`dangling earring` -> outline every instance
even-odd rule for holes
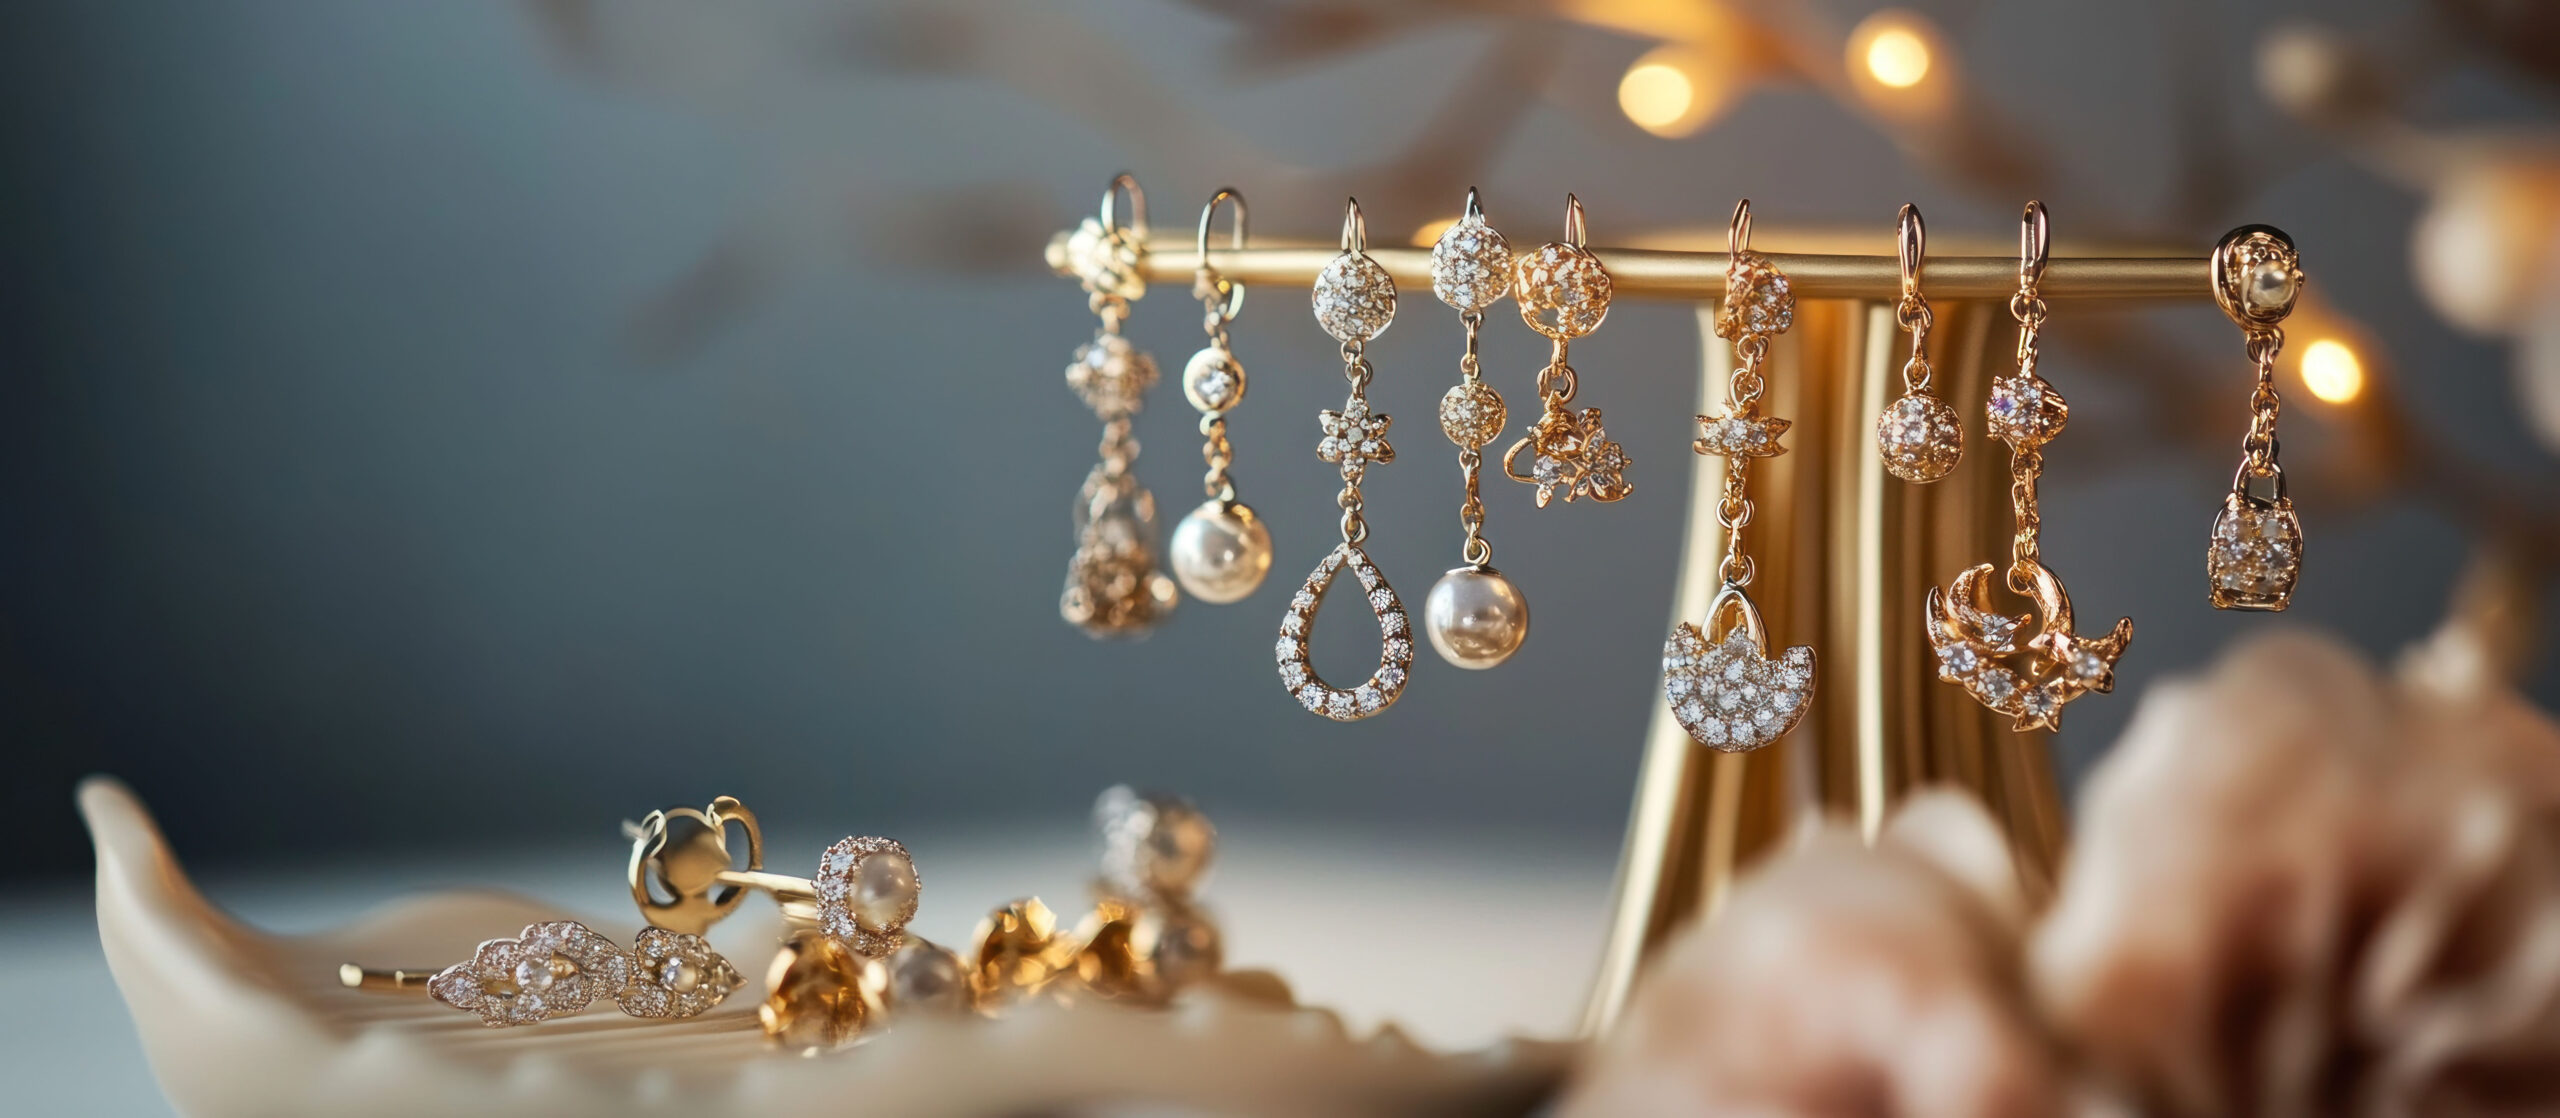
[[[1435,650],[1452,666],[1486,670],[1503,662],[1524,643],[1530,618],[1524,595],[1490,565],[1491,547],[1482,534],[1484,511],[1478,489],[1482,447],[1497,439],[1508,419],[1501,393],[1481,381],[1477,347],[1484,310],[1510,293],[1513,260],[1504,238],[1485,221],[1475,189],[1469,188],[1463,217],[1440,235],[1432,251],[1433,293],[1459,312],[1467,338],[1459,366],[1463,381],[1445,394],[1438,410],[1444,436],[1458,446],[1465,492],[1460,515],[1465,532],[1461,566],[1445,573],[1426,596],[1426,631]]]
[[[1227,472],[1233,458],[1223,415],[1242,401],[1246,390],[1245,371],[1232,352],[1226,327],[1239,311],[1245,295],[1244,285],[1228,280],[1209,265],[1208,246],[1212,221],[1221,201],[1233,201],[1235,214],[1230,248],[1245,247],[1248,220],[1245,200],[1234,188],[1221,188],[1204,208],[1197,233],[1198,265],[1194,293],[1204,305],[1203,327],[1210,343],[1192,356],[1185,366],[1182,384],[1186,398],[1200,413],[1199,429],[1205,439],[1203,457],[1208,469],[1203,483],[1209,499],[1185,516],[1173,533],[1170,551],[1172,568],[1183,589],[1202,602],[1230,604],[1250,595],[1262,582],[1271,564],[1273,549],[1267,525],[1251,507],[1239,501]]]
[[[1369,533],[1362,515],[1362,482],[1368,464],[1392,462],[1394,454],[1387,438],[1390,417],[1370,412],[1365,390],[1373,375],[1364,355],[1365,346],[1392,323],[1396,300],[1392,276],[1365,252],[1365,224],[1355,198],[1347,203],[1339,254],[1316,278],[1311,296],[1316,319],[1340,343],[1350,393],[1341,411],[1321,411],[1319,458],[1338,465],[1343,484],[1340,495],[1342,543],[1327,554],[1292,599],[1275,648],[1283,683],[1307,710],[1343,722],[1374,716],[1395,702],[1405,685],[1413,653],[1407,616],[1397,596],[1360,546]],[[1308,643],[1320,602],[1346,566],[1356,574],[1382,630],[1380,665],[1365,682],[1350,690],[1333,687],[1314,674],[1308,658]]]
[[[2014,730],[2056,729],[2063,705],[2085,693],[2112,691],[2113,668],[2129,644],[2133,630],[2129,617],[2120,620],[2108,635],[2092,640],[2076,636],[2070,600],[2058,577],[2041,563],[2037,483],[2042,467],[2042,445],[2058,436],[2068,419],[2066,402],[2037,372],[2039,332],[2048,311],[2038,289],[2049,251],[2048,217],[2040,202],[2029,202],[2022,218],[2019,287],[2009,305],[2021,328],[2016,354],[2018,374],[1994,380],[1987,407],[1988,432],[2011,447],[2012,496],[2016,527],[2007,588],[2034,601],[2036,616],[1997,614],[1984,608],[1985,580],[1992,576],[1996,564],[1984,562],[1959,573],[1943,593],[1933,586],[1927,595],[1924,623],[1938,661],[1939,678],[1965,687],[1983,706],[2015,717]],[[2037,623],[2036,635],[2021,640],[2019,634],[2031,619]],[[2025,658],[2011,665],[1997,660],[2021,652]]]
[[[1934,316],[1919,286],[1925,258],[1925,227],[1917,207],[1905,203],[1898,214],[1898,254],[1902,295],[1895,314],[1899,327],[1911,336],[1911,353],[1902,370],[1905,392],[1885,408],[1876,425],[1877,449],[1888,471],[1904,481],[1925,484],[1943,479],[1958,465],[1964,450],[1963,432],[1955,410],[1932,392],[1933,371],[1926,350]]]
[[[2283,345],[2282,324],[2298,298],[2303,279],[2295,247],[2286,234],[2269,226],[2252,225],[2233,230],[2217,245],[2211,261],[2215,299],[2230,318],[2244,330],[2247,352],[2258,374],[2251,400],[2252,420],[2244,442],[2244,459],[2234,476],[2232,488],[2214,522],[2207,556],[2210,600],[2216,609],[2279,611],[2286,609],[2300,572],[2303,544],[2299,521],[2287,492],[2275,431],[2280,403],[2273,380],[2274,363]],[[2262,498],[2249,491],[2252,480],[2269,480],[2271,496]]]
[[[1179,600],[1174,581],[1155,569],[1154,500],[1130,471],[1140,449],[1131,432],[1133,418],[1159,376],[1153,361],[1120,333],[1132,301],[1144,296],[1143,260],[1147,227],[1143,194],[1132,174],[1121,173],[1106,190],[1098,218],[1087,218],[1067,241],[1063,266],[1080,281],[1101,324],[1093,341],[1080,348],[1065,373],[1068,384],[1104,423],[1097,466],[1086,477],[1074,510],[1078,546],[1071,560],[1060,608],[1063,617],[1096,638],[1142,635]],[[1131,201],[1132,221],[1125,226],[1116,221],[1116,196],[1125,188]]]
[[[1503,457],[1504,472],[1514,480],[1536,486],[1535,501],[1543,509],[1559,493],[1568,502],[1585,495],[1606,503],[1622,499],[1633,491],[1623,475],[1630,463],[1620,444],[1607,440],[1598,408],[1576,412],[1567,406],[1577,394],[1578,378],[1567,362],[1568,341],[1595,331],[1607,315],[1613,282],[1598,257],[1585,248],[1586,228],[1582,204],[1569,193],[1565,242],[1550,242],[1517,260],[1513,288],[1524,322],[1554,343],[1549,364],[1538,374],[1538,388],[1545,405],[1539,419]],[[1531,451],[1530,473],[1521,473],[1518,460],[1524,451]]]
[[[1788,420],[1760,415],[1758,405],[1765,385],[1761,370],[1771,338],[1791,328],[1793,303],[1787,280],[1767,257],[1749,251],[1750,207],[1746,198],[1737,206],[1729,226],[1729,269],[1716,334],[1732,341],[1734,356],[1725,415],[1697,417],[1705,433],[1693,443],[1693,451],[1728,458],[1717,522],[1726,529],[1726,551],[1720,572],[1722,586],[1708,605],[1703,625],[1681,622],[1665,646],[1663,685],[1677,720],[1696,741],[1718,751],[1741,752],[1768,746],[1796,726],[1808,706],[1815,681],[1815,654],[1811,646],[1792,646],[1773,662],[1763,619],[1746,592],[1756,568],[1742,548],[1742,529],[1753,517],[1745,486],[1750,460],[1785,453],[1778,439],[1792,424]]]

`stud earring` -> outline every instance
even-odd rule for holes
[[[1148,1004],[1160,1004],[1181,988],[1220,970],[1223,959],[1222,935],[1213,918],[1192,899],[1214,855],[1216,831],[1203,812],[1180,797],[1113,786],[1096,799],[1094,821],[1102,839],[1101,875],[1095,884],[1096,906],[1074,933],[1078,947],[1069,966],[1081,991],[1103,999]]]
[[[2114,666],[2129,644],[2134,629],[2129,618],[2122,618],[2106,636],[2084,640],[2074,632],[2071,602],[2060,580],[2041,561],[2037,484],[2042,468],[2042,446],[2057,437],[2067,422],[2067,403],[2037,371],[2040,331],[2048,312],[2038,289],[2049,251],[2049,221],[2041,202],[2029,202],[2022,217],[2019,286],[2009,305],[2021,328],[2016,351],[2017,375],[1995,379],[1987,404],[1989,433],[2010,446],[2015,537],[2006,583],[2010,591],[2033,600],[2035,616],[1997,614],[1984,607],[1985,584],[1996,564],[1985,562],[1959,573],[1944,591],[1932,586],[1927,595],[1924,623],[1938,662],[1939,679],[1965,687],[1985,707],[2015,717],[2014,730],[2056,729],[2063,705],[2085,693],[2112,691]],[[2033,637],[2019,637],[2031,619],[2038,625]]]
[[[1296,594],[1282,620],[1276,651],[1279,673],[1285,685],[1308,711],[1342,722],[1374,716],[1392,705],[1404,689],[1412,657],[1408,619],[1400,600],[1361,547],[1369,532],[1363,517],[1362,483],[1369,464],[1391,462],[1395,454],[1387,436],[1391,418],[1370,411],[1366,390],[1374,372],[1364,355],[1366,343],[1381,334],[1394,320],[1396,297],[1392,276],[1365,252],[1365,223],[1355,198],[1347,202],[1338,255],[1319,273],[1312,290],[1313,313],[1322,327],[1340,342],[1349,394],[1341,410],[1320,412],[1319,459],[1337,464],[1344,485],[1338,496],[1342,543],[1326,555]],[[1307,647],[1321,600],[1346,568],[1355,573],[1382,631],[1380,663],[1366,681],[1348,691],[1326,683],[1312,670]]]
[[[1065,373],[1068,384],[1104,424],[1098,463],[1083,482],[1074,511],[1077,541],[1060,604],[1063,618],[1096,638],[1142,635],[1177,604],[1175,582],[1155,568],[1154,499],[1130,471],[1140,450],[1131,426],[1158,374],[1154,361],[1121,334],[1131,303],[1146,292],[1142,269],[1147,229],[1144,196],[1134,177],[1123,172],[1106,189],[1098,218],[1087,218],[1067,240],[1057,266],[1077,278],[1101,324],[1093,340],[1079,349]],[[1131,222],[1117,221],[1116,198],[1125,189],[1131,203]]]
[[[634,842],[626,878],[644,917],[655,926],[697,934],[733,911],[745,890],[763,890],[783,905],[786,917],[814,925],[858,954],[871,957],[887,956],[904,944],[903,929],[920,904],[921,881],[910,853],[895,840],[873,836],[841,838],[823,853],[814,879],[762,871],[760,836],[753,814],[732,797],[719,797],[707,809],[673,808],[655,812],[626,828]],[[731,824],[743,826],[749,840],[749,867],[734,869],[725,834]]]
[[[1208,469],[1203,483],[1209,499],[1185,516],[1172,535],[1170,554],[1174,574],[1183,589],[1201,601],[1226,605],[1248,596],[1263,582],[1272,562],[1273,548],[1267,525],[1251,507],[1238,500],[1228,471],[1233,453],[1226,432],[1225,413],[1242,402],[1247,385],[1245,371],[1232,352],[1227,328],[1242,306],[1246,289],[1213,270],[1207,250],[1212,223],[1221,202],[1233,201],[1232,248],[1241,250],[1246,244],[1248,215],[1244,197],[1232,188],[1221,188],[1204,208],[1198,228],[1198,263],[1194,293],[1204,306],[1203,327],[1210,343],[1186,362],[1182,384],[1186,398],[1200,413],[1199,429],[1205,440],[1203,457]]]
[[[1481,380],[1477,345],[1485,310],[1510,292],[1514,259],[1503,237],[1485,221],[1476,189],[1469,188],[1463,216],[1436,240],[1431,259],[1434,294],[1459,312],[1465,331],[1465,348],[1459,363],[1462,381],[1443,396],[1438,414],[1444,435],[1458,447],[1465,493],[1459,516],[1465,532],[1461,566],[1445,573],[1425,598],[1425,628],[1432,645],[1444,660],[1463,669],[1486,669],[1502,663],[1522,645],[1528,633],[1529,611],[1523,594],[1490,565],[1492,548],[1483,536],[1484,508],[1478,491],[1482,447],[1498,438],[1508,419],[1502,394]]]
[[[1960,462],[1964,449],[1963,431],[1956,412],[1932,391],[1933,370],[1926,350],[1934,316],[1920,286],[1925,257],[1925,227],[1917,207],[1906,203],[1899,210],[1897,235],[1901,298],[1896,310],[1897,325],[1911,336],[1911,352],[1902,371],[1905,392],[1885,408],[1876,425],[1877,449],[1888,471],[1903,481],[1926,484],[1945,478]]]
[[[1569,340],[1595,332],[1607,315],[1613,282],[1598,257],[1587,249],[1584,210],[1576,197],[1568,194],[1565,242],[1550,242],[1516,260],[1513,288],[1525,324],[1552,341],[1551,359],[1536,380],[1545,407],[1527,437],[1512,445],[1503,458],[1504,473],[1514,480],[1536,486],[1535,503],[1543,509],[1559,493],[1568,503],[1583,495],[1604,503],[1623,499],[1633,491],[1624,474],[1630,463],[1621,445],[1607,439],[1598,408],[1575,411],[1567,407],[1578,391],[1578,376],[1566,361]],[[1517,459],[1530,451],[1530,473],[1522,473]]]
[[[2212,529],[2207,556],[2210,601],[2215,608],[2274,612],[2286,609],[2299,576],[2303,549],[2300,523],[2287,492],[2276,431],[2280,403],[2273,379],[2275,361],[2284,344],[2282,325],[2298,298],[2303,281],[2297,251],[2287,234],[2268,226],[2252,225],[2233,230],[2217,245],[2211,261],[2216,302],[2245,333],[2247,352],[2258,374],[2251,399],[2252,420],[2243,444],[2244,457]],[[2263,497],[2249,491],[2252,482],[2267,480],[2270,494]]]
[[[716,1006],[743,983],[736,969],[699,937],[655,927],[643,929],[628,952],[576,921],[555,921],[526,926],[517,938],[488,940],[479,945],[472,958],[432,973],[370,970],[351,963],[340,967],[340,982],[351,989],[425,993],[450,1007],[478,1013],[486,1027],[523,1026],[580,1012],[600,998],[610,998],[627,1015],[646,1018],[689,1018]]]
[[[1744,551],[1742,532],[1754,513],[1746,492],[1750,460],[1784,454],[1780,439],[1791,421],[1759,413],[1765,382],[1762,371],[1770,340],[1791,327],[1794,302],[1787,279],[1769,258],[1751,251],[1749,200],[1739,202],[1729,225],[1727,284],[1716,326],[1717,336],[1731,340],[1734,353],[1725,414],[1697,417],[1705,434],[1693,442],[1693,451],[1727,458],[1718,522],[1726,529],[1726,551],[1720,570],[1721,588],[1709,602],[1703,624],[1680,623],[1666,644],[1663,675],[1664,692],[1678,721],[1695,741],[1719,751],[1742,752],[1768,746],[1796,726],[1807,708],[1815,683],[1815,654],[1811,646],[1791,646],[1776,661],[1769,658],[1769,640],[1761,614],[1746,592],[1757,567]]]

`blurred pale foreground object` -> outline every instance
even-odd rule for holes
[[[394,1114],[569,1115],[867,1113],[904,1115],[1046,1113],[1110,1102],[1143,1102],[1235,1115],[1521,1112],[1549,1089],[1571,1055],[1570,1046],[1510,1041],[1480,1052],[1445,1055],[1424,1051],[1391,1026],[1355,1039],[1333,1012],[1269,1001],[1272,978],[1247,974],[1231,989],[1214,983],[1163,1011],[1028,1005],[998,1020],[908,1020],[850,1051],[807,1060],[777,1053],[763,1043],[754,1012],[762,991],[742,990],[705,1016],[681,1021],[581,1018],[497,1031],[429,1000],[372,995],[338,986],[339,960],[372,959],[437,964],[467,957],[477,941],[564,914],[501,894],[441,894],[391,905],[340,931],[305,937],[271,936],[238,924],[196,892],[142,805],[118,782],[93,778],[79,792],[98,857],[98,926],[106,955],[161,1087],[178,1108],[193,1115]]]
[[[1821,831],[1741,885],[1725,911],[1668,949],[1562,1109],[1568,1116],[1699,1112],[1804,1115],[2512,1115],[2560,1113],[2560,726],[2502,689],[2448,686],[2422,650],[2393,679],[2326,638],[2282,633],[2241,644],[2199,678],[2156,686],[2086,789],[2073,854],[2051,910],[2029,923],[1996,828],[1970,801],[1937,794],[1912,799],[1870,850],[1844,830]]]

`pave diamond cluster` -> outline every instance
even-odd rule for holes
[[[2218,608],[2279,608],[2289,600],[2301,568],[2302,536],[2298,517],[2289,502],[2268,503],[2237,492],[2228,496],[2213,525],[2207,555],[2211,594]]]
[[[1712,646],[1696,626],[1684,623],[1677,627],[1665,650],[1664,669],[1667,696],[1679,721],[1695,740],[1719,751],[1739,752],[1765,747],[1795,727],[1807,708],[1814,676],[1814,651],[1808,646],[1791,646],[1776,660],[1769,659],[1748,633],[1738,627]]]
[[[434,999],[452,1007],[479,1013],[483,1024],[492,1027],[526,1025],[579,1012],[600,998],[614,999],[625,1013],[646,1017],[684,1017],[696,1015],[717,1004],[742,984],[742,976],[699,937],[652,927],[644,930],[629,953],[574,920],[530,924],[515,938],[483,941],[471,960],[444,968],[428,980],[427,991]]]

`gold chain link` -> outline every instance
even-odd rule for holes
[[[1340,465],[1344,486],[1337,498],[1337,504],[1342,510],[1341,531],[1344,542],[1357,545],[1365,541],[1368,531],[1362,516],[1364,504],[1360,486],[1365,473],[1366,458],[1345,454]],[[1364,343],[1354,341],[1342,343],[1341,354],[1345,362],[1344,375],[1350,387],[1350,399],[1366,403],[1365,390],[1372,378],[1372,371],[1364,357]]]
[[[2267,477],[2277,474],[2279,445],[2276,434],[2280,400],[2274,381],[2275,362],[2282,349],[2284,337],[2280,326],[2248,331],[2247,351],[2256,368],[2257,380],[2251,398],[2252,420],[2244,442],[2247,472],[2252,476]]]
[[[1482,457],[1478,447],[1461,446],[1458,453],[1466,493],[1459,513],[1465,536],[1461,560],[1472,566],[1489,566],[1492,553],[1491,545],[1482,535],[1485,514],[1479,491],[1479,480]],[[1480,385],[1479,332],[1484,319],[1481,310],[1467,310],[1460,315],[1465,328],[1465,347],[1460,360],[1460,369],[1465,387],[1471,388]]]

